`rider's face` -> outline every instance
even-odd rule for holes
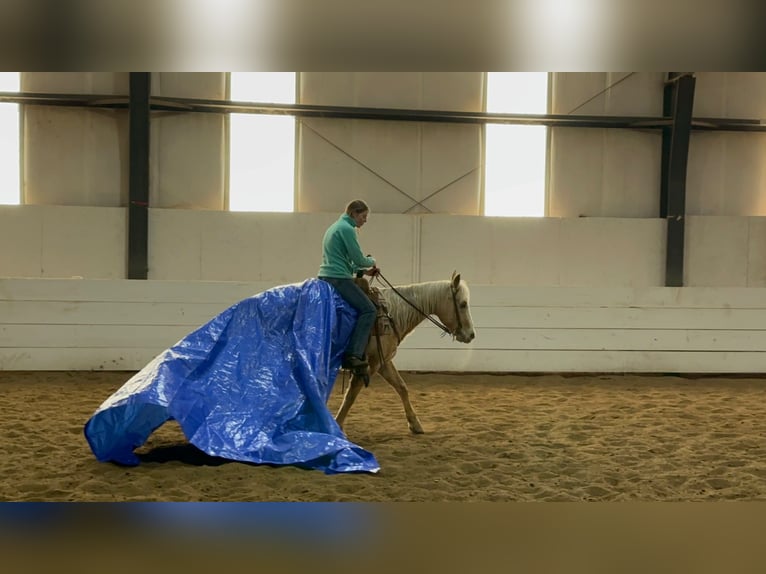
[[[369,216],[369,211],[353,213],[352,212],[351,216],[355,223],[358,228],[360,228],[367,222],[368,214]]]

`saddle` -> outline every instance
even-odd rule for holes
[[[376,320],[371,335],[375,335],[378,340],[381,335],[389,335],[393,333],[397,338],[397,341],[401,341],[395,325],[389,314],[386,302],[379,288],[369,285],[369,281],[362,277],[354,278],[354,282],[362,289],[376,307],[377,311]]]
[[[380,337],[383,335],[395,334],[398,343],[401,340],[393,320],[388,313],[385,299],[379,289],[371,286],[365,278],[361,277],[355,277],[354,281],[369,298],[377,309],[376,319],[372,329],[370,337],[375,337],[377,349],[382,365],[383,359],[382,347]],[[354,371],[354,374],[361,377],[366,388],[369,385],[370,379],[368,367],[364,367]]]

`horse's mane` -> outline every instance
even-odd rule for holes
[[[396,290],[418,307],[431,314],[442,302],[446,294],[450,294],[450,280],[434,281],[395,286]],[[390,288],[381,289],[391,315],[401,327],[408,331],[412,329],[424,320],[424,316],[400,297]],[[468,299],[468,288],[464,281],[460,281],[459,291]]]

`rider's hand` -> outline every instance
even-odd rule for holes
[[[380,271],[376,266],[372,266],[374,267],[369,268],[364,271],[365,274],[370,276],[373,277],[378,275]]]

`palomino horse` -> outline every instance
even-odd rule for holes
[[[462,343],[469,343],[476,337],[469,306],[469,288],[456,272],[450,280],[421,283],[373,290],[379,293],[378,317],[366,350],[369,367],[368,373],[352,373],[350,383],[335,418],[341,429],[350,409],[359,393],[370,377],[377,372],[391,385],[401,398],[410,431],[414,433],[424,433],[423,428],[411,404],[407,386],[393,363],[398,347],[402,340],[427,318]],[[366,280],[358,278],[361,287],[370,290]],[[429,315],[435,315],[441,323],[433,320]]]

